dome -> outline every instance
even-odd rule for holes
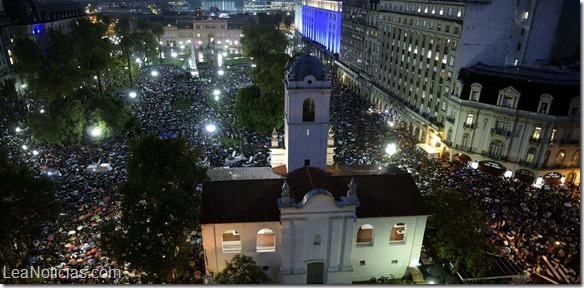
[[[292,63],[289,69],[288,79],[293,80],[302,81],[306,75],[313,75],[318,80],[324,80],[326,77],[326,71],[323,64],[315,57],[309,54],[305,54]]]

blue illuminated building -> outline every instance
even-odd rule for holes
[[[302,18],[301,29],[299,29],[303,36],[323,46],[329,52],[333,54],[338,54],[340,49],[341,27],[341,20],[342,6],[341,2],[334,1],[302,0]]]

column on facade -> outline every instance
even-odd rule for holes
[[[344,231],[343,232],[344,238],[345,240],[342,249],[345,251],[342,255],[340,260],[341,270],[348,271],[352,270],[351,259],[353,245],[353,241],[354,225],[356,217],[352,216],[350,217],[344,217],[343,220],[344,221],[343,226]]]
[[[282,248],[281,263],[280,272],[285,274],[292,273],[292,267],[294,262],[295,248],[294,244],[295,240],[295,224],[293,220],[289,219],[285,220],[282,220]]]

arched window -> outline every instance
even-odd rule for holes
[[[562,150],[558,152],[555,158],[554,163],[555,164],[563,164],[565,156],[565,152],[566,151]]]
[[[528,150],[526,157],[526,162],[531,164],[532,163],[534,162],[535,158],[536,149],[534,148],[532,148]]]
[[[303,104],[303,108],[302,121],[305,122],[314,122],[315,120],[315,104],[313,99],[309,98],[308,98],[304,100]]]
[[[490,155],[494,157],[498,157],[502,155],[504,148],[504,143],[500,141],[492,141],[490,145]]]
[[[357,236],[356,245],[360,246],[361,245],[365,246],[368,245],[372,245],[373,243],[373,229],[372,225],[368,224],[363,224],[359,229],[357,233]]]
[[[258,253],[265,252],[275,252],[275,236],[274,231],[270,229],[265,228],[260,230],[257,234],[256,241],[256,250]]]
[[[580,166],[580,150],[579,150],[575,152],[572,158],[571,165],[571,166],[575,166],[576,167]]]
[[[389,243],[391,244],[396,243],[405,243],[406,229],[406,225],[403,223],[396,223],[392,228],[390,235]]]
[[[461,146],[465,149],[469,147],[469,145],[470,135],[467,133],[465,133],[462,138],[462,141]]]
[[[315,245],[316,246],[321,244],[321,236],[320,234],[316,234],[314,237],[314,240],[313,245]]]
[[[222,238],[222,245],[223,253],[241,253],[241,239],[240,235],[237,231],[233,230],[228,230],[223,233]]]

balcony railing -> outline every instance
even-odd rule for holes
[[[464,123],[463,126],[465,128],[474,129],[475,127],[475,125],[474,124]]]
[[[504,136],[509,137],[510,133],[510,131],[508,131],[501,129],[492,128],[491,131],[491,133]]]

